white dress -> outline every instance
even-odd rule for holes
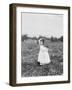
[[[41,66],[42,65],[50,63],[50,59],[48,51],[48,48],[47,48],[42,45],[40,45],[40,49],[38,57],[38,63],[39,61]]]

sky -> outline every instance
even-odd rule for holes
[[[55,37],[59,37],[63,35],[63,15],[59,14],[49,14],[51,13],[46,14],[32,13],[22,13],[22,18],[21,16],[22,20],[22,35],[27,34],[29,35],[27,36],[33,37],[34,36],[39,37],[39,35],[46,36],[47,37],[51,37],[51,36]]]

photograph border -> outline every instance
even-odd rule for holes
[[[9,37],[10,37],[9,42],[9,53],[10,51],[9,59],[10,57],[9,62],[9,68],[10,66],[9,71],[9,84],[12,86],[25,86],[38,85],[53,84],[68,83],[70,83],[70,7],[64,6],[58,6],[44,5],[29,4],[25,4],[13,3],[14,4],[10,4],[9,9],[9,14],[10,12],[9,16],[10,14],[9,18],[10,22],[9,20],[10,27],[9,25],[10,30],[9,34],[10,32]],[[59,81],[47,82],[43,82],[29,83],[16,83],[16,45],[17,47],[16,38],[16,32],[17,34],[16,29],[16,22],[17,24],[16,19],[16,8],[18,7],[24,7],[39,8],[43,8],[47,9],[45,8],[56,9],[63,9],[68,10],[68,80],[66,81]]]

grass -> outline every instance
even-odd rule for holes
[[[28,77],[37,76],[41,76],[56,75],[62,75],[63,73],[63,43],[61,42],[52,42],[48,40],[45,41],[45,46],[49,46],[49,47],[51,50],[49,52],[50,57],[51,61],[49,64],[39,66],[37,63],[38,56],[39,50],[39,45],[34,42],[33,40],[29,41],[31,40],[23,42],[22,41],[22,45],[21,56],[22,58],[21,67],[22,65],[21,69],[22,67],[21,71],[22,69],[21,73],[22,77]]]

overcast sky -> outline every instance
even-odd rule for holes
[[[53,14],[42,14],[28,13],[22,13],[22,35],[27,34],[30,36],[37,36],[37,38],[40,34],[41,35],[49,37],[54,36],[55,37],[59,37],[63,35],[63,15]]]

